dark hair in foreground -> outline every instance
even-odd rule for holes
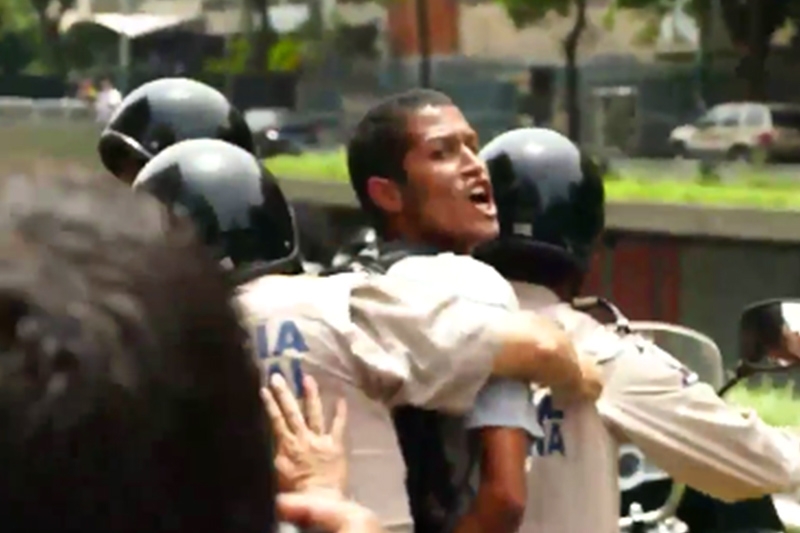
[[[382,177],[402,183],[406,181],[406,177],[403,161],[409,148],[409,139],[407,133],[407,119],[410,114],[426,106],[438,107],[455,105],[447,95],[435,90],[416,88],[389,97],[370,109],[357,125],[347,148],[347,162],[351,185],[363,210],[377,222],[383,219],[380,211],[371,200],[367,191],[367,182],[370,177]]]
[[[179,222],[168,227],[159,203],[110,180],[53,180],[12,177],[0,182],[0,462],[0,523],[4,530],[18,532],[146,533],[165,532],[265,533],[273,529],[274,489],[270,436],[259,394],[259,370],[246,349],[246,335],[231,304],[229,288],[216,262],[196,243],[190,228]]]

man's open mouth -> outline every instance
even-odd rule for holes
[[[496,213],[496,209],[492,195],[486,187],[482,186],[476,186],[471,189],[468,198],[478,208],[490,215],[494,216]]]

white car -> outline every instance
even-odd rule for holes
[[[695,122],[679,126],[672,131],[669,138],[670,147],[676,157],[706,157],[748,161],[759,160],[800,160],[800,106],[789,104],[771,104],[748,102],[723,103],[713,107]]]

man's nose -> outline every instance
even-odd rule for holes
[[[477,152],[466,146],[462,150],[462,160],[464,173],[468,174],[485,173],[486,171],[486,166],[482,159],[478,156]]]

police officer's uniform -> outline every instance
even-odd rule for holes
[[[592,247],[602,231],[604,205],[602,179],[595,167],[569,140],[554,131],[522,128],[499,136],[482,150],[495,186],[501,229],[501,237],[477,252],[478,256],[516,279],[513,285],[522,309],[534,310],[558,321],[569,334],[579,352],[598,358],[606,383],[597,405],[559,406],[544,389],[535,392],[538,421],[543,425],[545,436],[534,449],[529,476],[529,497],[523,531],[542,533],[617,532],[619,505],[617,458],[619,443],[630,442],[640,448],[647,457],[677,480],[723,500],[741,500],[789,490],[800,483],[800,444],[794,434],[766,426],[754,413],[743,413],[727,405],[708,384],[700,382],[683,364],[648,341],[627,331],[625,318],[612,306],[611,320],[600,321],[560,299],[550,288],[530,282],[537,279],[555,283],[566,272],[580,273],[587,267]]]

